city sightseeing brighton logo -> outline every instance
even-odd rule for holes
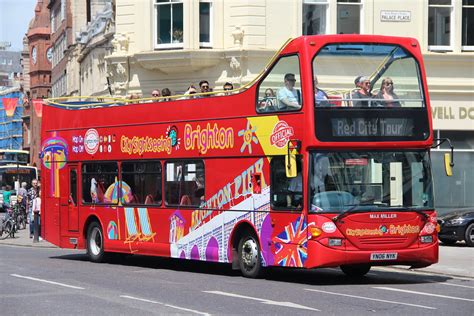
[[[96,153],[99,147],[99,134],[97,130],[95,129],[88,129],[85,134],[84,141],[85,149],[88,154],[92,155]]]
[[[290,138],[294,135],[294,131],[292,127],[288,125],[285,121],[279,121],[275,126],[270,137],[270,144],[279,148],[283,148],[289,142]]]

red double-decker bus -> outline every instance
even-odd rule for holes
[[[411,38],[357,35],[301,36],[286,43],[254,82],[239,89],[214,94],[181,96],[167,102],[160,99],[95,101],[50,100],[43,110],[42,135],[43,238],[63,248],[86,249],[92,261],[103,261],[107,253],[126,253],[230,263],[248,277],[257,277],[265,267],[277,266],[304,268],[339,267],[348,275],[364,275],[372,266],[399,265],[425,267],[438,261],[438,246],[430,158],[433,135],[427,83],[419,43]]]

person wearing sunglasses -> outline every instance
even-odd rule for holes
[[[295,74],[291,73],[287,73],[284,77],[284,84],[285,86],[279,89],[277,94],[278,106],[278,110],[284,110],[301,109],[301,94],[300,90],[296,89],[295,86],[296,83]]]
[[[382,81],[380,89],[377,95],[376,94],[376,99],[380,100],[381,101],[377,101],[378,106],[387,107],[401,107],[401,103],[400,103],[398,95],[394,92],[394,85],[393,80],[389,77],[385,77]]]
[[[370,91],[371,85],[369,78],[365,76],[357,76],[354,82],[356,86],[357,90],[351,94],[352,104],[353,107],[367,107],[375,105],[371,100],[373,96]]]
[[[227,82],[223,85],[224,95],[230,95],[231,93],[232,92],[228,92],[234,89],[233,84],[229,82]]]

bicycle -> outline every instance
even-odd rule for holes
[[[6,216],[2,219],[0,219],[0,239],[13,238],[15,237],[15,234],[18,230],[17,224],[15,218],[13,210],[11,208],[7,208]]]

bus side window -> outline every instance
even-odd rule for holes
[[[299,64],[299,60],[297,55],[292,55],[288,56],[284,56],[280,58],[259,85],[257,94],[256,109],[258,113],[278,112],[287,111],[296,111],[300,109],[302,105],[301,80]]]
[[[205,177],[204,162],[201,160],[193,160],[191,161],[179,161],[167,162],[165,165],[165,202],[167,206],[177,205],[182,206],[190,206],[199,207],[205,204]]]
[[[270,164],[271,174],[271,180],[270,193],[271,207],[276,210],[281,209],[301,209],[303,203],[302,180],[301,157],[297,156],[297,176],[294,178],[287,178],[285,168],[285,160],[283,156],[279,157],[273,157]]]
[[[162,169],[160,161],[127,161],[121,163],[122,195],[122,205],[132,204],[161,205],[162,201],[162,196],[161,192],[162,188]]]

